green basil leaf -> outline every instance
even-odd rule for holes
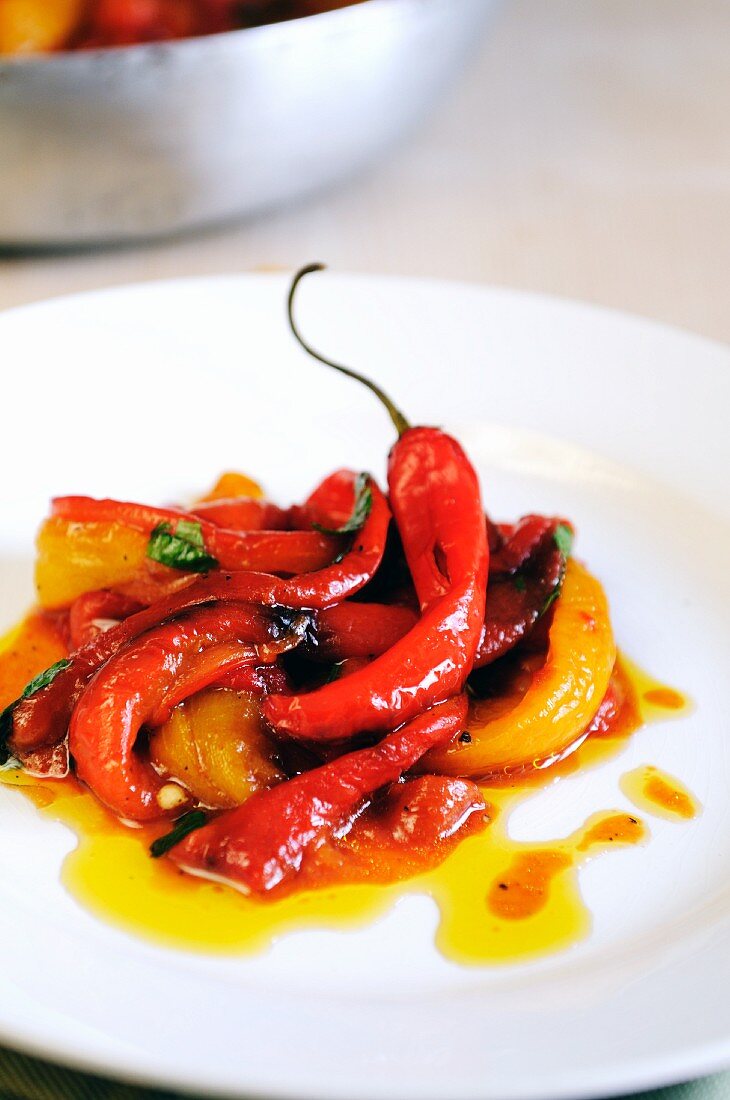
[[[51,684],[58,674],[63,671],[71,665],[70,659],[62,659],[57,662],[39,674],[27,684],[22,693],[19,699],[26,699],[30,697]]]
[[[181,520],[177,522],[175,532],[170,523],[162,523],[153,530],[147,547],[147,557],[162,564],[182,571],[198,573],[206,573],[218,566],[218,561],[205,550],[201,525],[191,521]]]
[[[562,589],[562,577],[559,582],[547,597],[539,613],[538,618],[544,616],[558,598]]]
[[[176,526],[175,534],[180,538],[194,546],[204,549],[204,542],[201,524],[195,521],[179,520]]]
[[[355,501],[351,515],[344,525],[334,529],[326,527],[317,523],[313,524],[314,529],[324,534],[333,535],[342,535],[354,533],[362,527],[370,514],[372,507],[372,491],[369,485],[369,475],[365,473],[360,473],[357,478],[355,485]]]
[[[527,587],[525,577],[520,574],[516,574],[513,579],[514,587],[520,592],[525,592]]]
[[[565,524],[559,524],[556,529],[553,536],[555,544],[564,557],[569,557],[572,551],[573,543],[573,533],[570,527]]]
[[[205,825],[207,821],[207,814],[199,809],[187,813],[178,820],[171,831],[156,839],[150,846],[150,852],[153,858],[158,858],[164,855],[194,831]]]

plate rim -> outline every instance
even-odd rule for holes
[[[630,1090],[654,1088],[730,1068],[730,1035],[723,1041],[698,1042],[674,1056],[669,1067],[666,1059],[633,1057],[623,1058],[612,1073],[601,1070],[584,1071],[553,1091],[543,1089],[499,1090],[506,1100],[563,1100],[614,1095]],[[133,1070],[122,1059],[103,1052],[104,1041],[92,1053],[88,1035],[78,1050],[71,1055],[60,1040],[42,1040],[2,1019],[0,1023],[0,1039],[19,1051],[71,1069],[138,1084],[172,1088],[184,1093],[206,1092],[212,1096],[259,1096],[277,1100],[314,1100],[314,1093],[255,1084],[232,1090],[230,1085],[197,1078],[187,1070],[184,1080],[169,1069],[158,1073],[153,1069]],[[697,346],[730,359],[730,344],[664,322],[582,300],[472,281],[331,271],[329,277],[341,282],[359,282],[396,286],[422,286],[437,292],[445,288],[450,292],[463,290],[507,297],[527,304],[540,303],[570,313],[576,310],[620,324],[694,342]],[[0,334],[5,319],[79,302],[123,294],[154,292],[162,288],[221,285],[238,282],[279,283],[289,276],[289,271],[249,272],[177,277],[170,279],[134,282],[62,295],[0,310]],[[392,1092],[378,1088],[373,1092],[352,1092],[352,1096],[376,1095],[383,1100],[401,1100],[405,1095],[402,1090]],[[492,1093],[461,1088],[453,1091],[454,1100],[476,1100]],[[317,1094],[318,1100],[326,1100],[342,1094],[322,1087]],[[418,1094],[426,1099],[443,1093],[430,1093],[419,1087]]]
[[[358,282],[430,288],[434,290],[450,290],[478,292],[557,307],[569,311],[578,310],[586,314],[639,327],[674,338],[693,341],[709,351],[730,356],[730,342],[639,313],[580,298],[511,286],[505,283],[482,282],[478,280],[441,278],[436,276],[384,274],[339,269],[325,265],[321,273],[323,279],[346,283]],[[199,285],[227,284],[242,281],[277,283],[290,279],[299,268],[293,267],[278,267],[274,270],[246,270],[195,275],[185,275],[129,281],[53,295],[22,303],[0,308],[0,321],[31,311],[126,293]]]

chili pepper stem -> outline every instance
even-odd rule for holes
[[[375,383],[362,374],[353,369],[340,364],[324,356],[312,347],[303,337],[294,318],[293,307],[297,289],[302,279],[308,274],[325,270],[325,264],[313,263],[301,268],[294,276],[288,296],[287,310],[290,327],[295,338],[300,345],[309,355],[325,365],[359,382],[370,390],[378,399],[387,411],[400,438],[411,426],[408,420],[383,390]]]

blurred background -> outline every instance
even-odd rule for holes
[[[60,294],[140,280],[284,267],[321,259],[339,270],[467,279],[574,297],[628,310],[723,339],[730,339],[727,287],[730,283],[730,4],[725,0],[368,0],[300,20],[256,28],[173,44],[0,58],[0,309]],[[221,221],[218,225],[187,230],[187,222]],[[174,236],[140,240],[162,230]]]

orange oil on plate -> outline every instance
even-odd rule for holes
[[[125,828],[75,780],[35,780],[16,769],[0,771],[0,781],[33,800],[41,815],[69,826],[78,835],[78,846],[67,856],[62,871],[63,884],[78,901],[101,918],[125,930],[167,946],[223,954],[259,952],[287,932],[308,928],[347,929],[365,926],[407,893],[432,896],[440,914],[435,943],[446,958],[464,964],[481,965],[529,959],[565,948],[587,935],[591,919],[579,893],[578,868],[597,855],[642,842],[649,836],[639,816],[608,808],[595,813],[571,836],[533,844],[512,840],[507,831],[511,811],[542,788],[582,769],[594,767],[620,752],[627,739],[643,722],[684,712],[688,704],[680,694],[657,683],[623,658],[616,669],[626,698],[619,714],[602,734],[589,737],[575,752],[548,769],[506,778],[500,784],[482,788],[489,810],[459,843],[445,842],[440,849],[406,861],[385,845],[366,861],[358,851],[356,825],[346,841],[329,843],[328,859],[337,874],[320,875],[316,889],[306,888],[274,901],[254,901],[224,885],[189,877],[164,860],[152,860],[147,849],[161,828]],[[64,655],[62,643],[48,619],[33,615],[5,639],[0,657],[0,707],[13,700],[33,676]],[[656,801],[650,792],[642,806],[656,813]],[[673,791],[687,794],[674,779],[669,781]]]
[[[696,816],[701,810],[701,806],[695,797],[679,779],[651,765],[644,765],[623,775],[620,784],[623,792],[635,805],[646,812],[675,822],[688,820]]]

